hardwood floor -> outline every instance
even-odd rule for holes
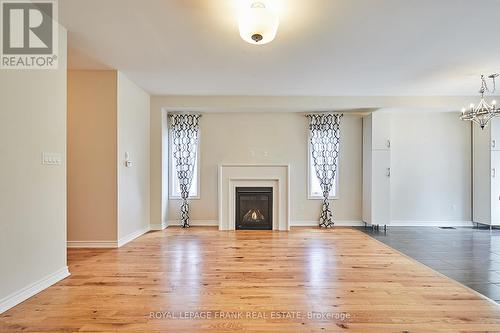
[[[175,228],[149,233],[119,249],[70,249],[68,253],[71,276],[1,315],[0,332],[275,332],[413,332],[500,331],[500,307],[476,293],[393,250],[355,229],[339,228],[328,230],[297,228],[289,232],[253,231],[220,232],[213,228],[200,228],[185,229]],[[204,317],[189,320],[190,316]],[[241,317],[233,319],[226,316]]]

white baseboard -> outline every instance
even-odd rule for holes
[[[473,225],[471,221],[431,221],[401,220],[394,220],[387,224],[387,226],[435,226],[439,227],[444,226],[450,226],[454,227],[465,226],[471,226]],[[364,226],[364,222],[360,220],[339,220],[334,222],[336,226]],[[291,221],[291,227],[297,226],[312,227],[320,225],[318,221]]]
[[[64,267],[25,287],[20,290],[15,292],[0,300],[0,314],[15,306],[45,289],[65,278],[69,276],[70,274],[67,266]]]
[[[141,236],[151,230],[151,228],[149,225],[143,228],[123,237],[116,241],[67,241],[67,248],[116,248],[120,247],[133,240]]]
[[[165,229],[166,227],[167,229],[167,223],[165,222],[163,222],[159,224],[151,224],[150,226],[150,230],[156,231],[160,231]]]
[[[429,221],[407,220],[393,220],[387,225],[390,226],[417,226],[450,227],[471,226],[473,225],[472,221]]]
[[[117,248],[118,246],[118,242],[116,241],[67,241],[67,248]]]
[[[217,226],[218,228],[219,222],[218,220],[217,220],[190,220],[189,224],[191,225],[189,226]],[[181,221],[182,220],[169,220],[168,223],[169,226],[179,226],[182,224]]]
[[[471,221],[428,221],[406,220],[394,220],[387,224],[389,226],[471,226],[473,225]],[[314,227],[319,225],[319,221],[301,220],[297,220],[293,221],[290,221],[290,227]],[[360,220],[334,220],[335,226],[364,226],[364,222]],[[190,220],[190,226],[218,226],[218,220]],[[180,226],[182,221],[178,220],[171,220],[167,222],[169,226]],[[161,229],[151,229],[154,230],[162,230],[168,226],[166,225]]]
[[[120,238],[117,243],[117,246],[120,247],[137,238],[150,231],[150,226],[148,225],[140,229],[125,236]]]
[[[213,226],[217,227],[219,224],[218,220],[190,220],[190,226]],[[297,226],[310,227],[318,226],[320,222],[316,221],[291,221],[290,224],[291,227]],[[364,222],[360,221],[340,220],[335,222],[335,226],[362,226]],[[171,220],[167,222],[169,226],[180,226],[182,221],[178,220]]]
[[[295,221],[291,221],[290,224],[291,227],[315,227],[319,226],[319,221],[310,221],[299,220]],[[337,226],[362,226],[363,222],[359,220],[339,220],[335,221],[334,219],[334,225]]]

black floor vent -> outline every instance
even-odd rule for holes
[[[449,227],[443,226],[445,227],[438,227],[441,229],[457,229],[454,227]]]

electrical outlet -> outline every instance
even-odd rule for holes
[[[51,153],[43,152],[42,155],[42,165],[61,165],[62,163],[62,157],[60,153]]]

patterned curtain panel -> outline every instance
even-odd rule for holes
[[[180,188],[180,192],[182,200],[181,209],[181,215],[182,227],[186,228],[189,227],[189,208],[188,199],[197,156],[197,148],[199,141],[199,122],[201,115],[195,114],[170,114],[171,121],[172,143],[173,155],[176,165],[176,172],[178,179]]]
[[[334,223],[328,198],[331,190],[334,185],[335,178],[337,174],[340,143],[340,127],[342,114],[331,114],[327,113],[319,114],[308,114],[309,121],[310,141],[310,145],[312,156],[317,178],[318,178],[323,194],[323,203],[320,218],[320,227],[333,227]]]

